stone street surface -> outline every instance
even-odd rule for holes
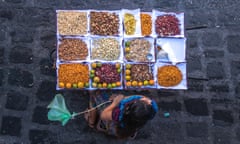
[[[0,0],[0,144],[103,144],[107,143],[112,144],[145,144],[240,144],[240,23],[240,0]],[[70,10],[73,9],[87,9],[110,10],[120,9],[122,8],[131,9],[140,8],[145,11],[150,11],[154,8],[162,11],[185,12],[185,24],[186,30],[185,35],[187,39],[187,52],[188,90],[170,90],[134,91],[125,91],[126,94],[137,93],[149,95],[156,99],[159,106],[159,112],[156,117],[143,128],[138,134],[135,140],[118,140],[108,137],[89,128],[86,124],[82,116],[69,122],[64,128],[60,123],[47,121],[47,111],[46,107],[50,102],[56,93],[62,93],[66,98],[66,102],[71,112],[78,112],[86,109],[88,100],[88,92],[80,91],[55,91],[56,79],[56,74],[53,65],[49,59],[49,54],[56,46],[56,19],[55,10],[60,9]],[[170,117],[163,117],[166,112],[170,113]],[[197,29],[191,29],[198,26],[201,26]]]

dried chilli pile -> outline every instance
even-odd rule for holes
[[[179,35],[180,33],[180,29],[179,25],[180,25],[178,18],[174,15],[166,14],[167,15],[157,16],[157,17],[155,21],[155,30],[158,35],[163,36],[168,36]]]

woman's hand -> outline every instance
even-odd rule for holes
[[[124,95],[120,94],[114,98],[112,104],[115,108],[118,104],[119,104],[122,99],[124,99]]]

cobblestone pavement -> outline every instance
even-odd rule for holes
[[[238,0],[60,0],[0,0],[0,120],[0,144],[87,144],[99,144],[104,143],[127,144],[240,144],[240,52],[240,1]],[[47,112],[46,107],[52,99],[55,94],[60,92],[55,90],[56,77],[55,72],[49,59],[49,53],[55,48],[56,42],[55,35],[56,31],[55,22],[55,9],[108,9],[110,10],[122,8],[140,8],[144,10],[149,11],[155,8],[164,11],[181,11],[185,12],[185,27],[190,28],[186,31],[187,43],[187,56],[188,84],[189,90],[184,91],[180,90],[159,90],[139,92],[134,92],[151,95],[156,99],[159,105],[160,111],[156,117],[141,130],[135,140],[117,140],[107,137],[88,128],[82,117],[72,120],[64,127],[57,123],[48,121],[46,116]],[[62,92],[66,97],[66,101],[70,111],[81,111],[86,108],[88,99],[88,92],[68,91],[70,92]],[[197,29],[189,29],[193,26],[201,26],[206,24],[207,28]],[[167,118],[163,116],[164,112],[169,112],[171,117]]]

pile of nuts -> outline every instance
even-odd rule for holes
[[[70,61],[73,60],[85,60],[88,55],[88,50],[87,45],[83,40],[74,38],[65,38],[63,39],[62,39],[58,49],[59,59],[62,60]]]
[[[125,45],[125,50],[127,46],[128,48],[129,46],[129,51],[125,51],[125,58],[129,61],[143,62],[147,62],[148,61],[147,56],[147,55],[150,51],[152,47],[152,45],[148,40],[144,39],[140,39],[138,38],[139,39],[134,39],[126,42]]]
[[[153,74],[150,70],[149,72],[149,66],[146,64],[133,64],[131,68],[131,79],[133,80],[140,81],[149,80],[153,79]]]
[[[90,28],[91,34],[96,35],[118,35],[119,33],[119,28],[120,24],[119,15],[115,13],[105,12],[96,12],[92,11],[91,13],[90,11]]]
[[[155,21],[155,30],[158,35],[163,36],[169,36],[178,35],[180,34],[180,30],[179,25],[180,25],[179,21],[177,17],[173,15],[168,14],[166,15],[160,16],[159,15]]]
[[[100,82],[112,83],[115,82],[120,81],[120,74],[118,73],[116,68],[115,65],[111,64],[102,64],[102,66],[101,67],[97,67],[95,70],[95,75],[99,77],[100,78]]]
[[[81,12],[67,11],[69,12],[63,11],[61,11],[57,13],[57,24],[58,30],[60,35],[83,35],[87,34],[87,25],[88,27],[87,20],[87,13],[85,12]]]
[[[119,41],[115,38],[101,38],[97,39],[94,39],[93,41],[91,54],[91,58],[94,59],[110,61],[119,59],[120,53],[121,53],[120,49],[120,45]]]

